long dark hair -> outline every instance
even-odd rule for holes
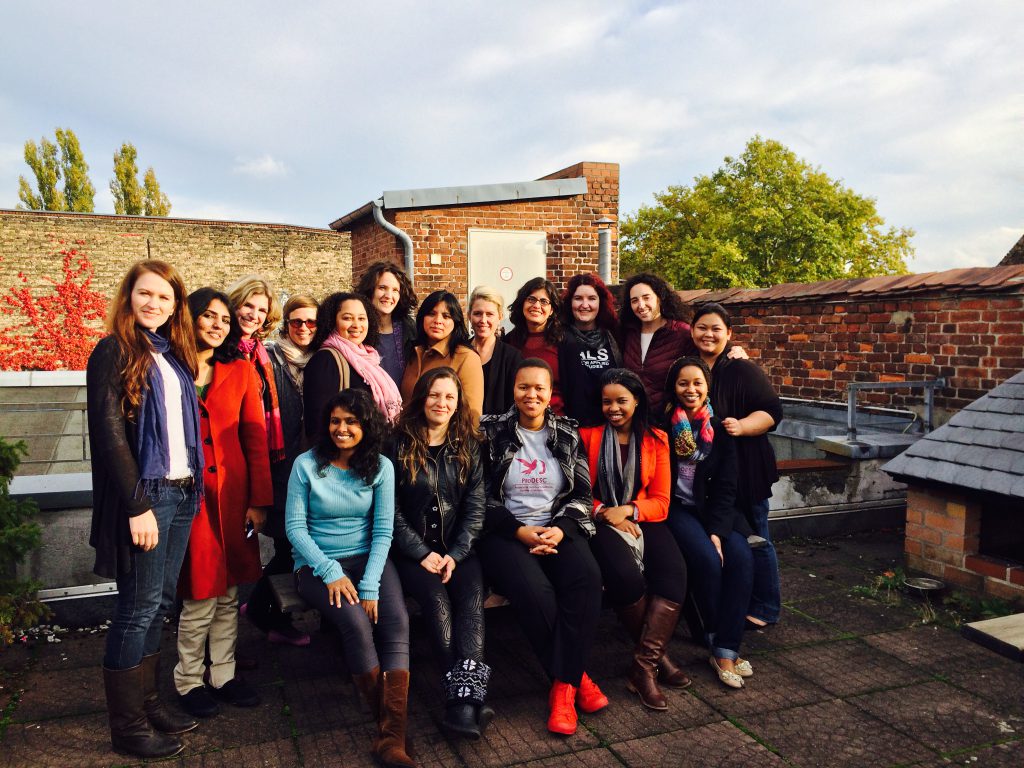
[[[613,334],[618,332],[618,324],[615,299],[601,278],[593,273],[576,274],[571,278],[561,299],[560,318],[564,328],[571,328],[575,323],[575,319],[572,309],[572,300],[575,293],[580,286],[591,286],[597,294],[599,301],[599,307],[596,319],[596,326]]]
[[[379,472],[381,447],[388,429],[383,417],[370,394],[364,390],[350,388],[342,391],[328,400],[323,409],[317,435],[317,440],[313,450],[317,465],[318,473],[322,476],[326,475],[327,466],[340,455],[340,450],[331,439],[329,426],[331,415],[335,408],[341,408],[353,414],[358,420],[362,429],[362,438],[354,450],[349,462],[350,468],[367,484],[371,484]]]
[[[639,329],[641,324],[632,309],[630,299],[630,290],[638,284],[647,284],[659,300],[660,313],[664,319],[685,321],[685,307],[681,300],[672,288],[659,276],[648,273],[640,273],[630,277],[623,286],[623,306],[619,314],[619,321],[623,331],[630,329]]]
[[[670,416],[676,406],[680,405],[675,392],[675,383],[680,371],[685,367],[692,366],[700,368],[704,374],[708,387],[708,400],[710,400],[710,391],[712,380],[710,368],[704,360],[695,356],[685,356],[677,359],[669,368],[664,385],[664,415],[666,424]]]
[[[189,294],[187,301],[194,328],[199,318],[209,307],[213,300],[220,300],[227,309],[230,316],[230,324],[228,333],[220,346],[214,349],[212,360],[216,363],[227,363],[244,357],[238,345],[242,332],[229,298],[225,293],[212,287],[202,287]],[[198,346],[198,333],[196,337]]]
[[[336,292],[325,298],[321,303],[317,311],[317,329],[309,347],[310,353],[318,350],[327,338],[336,328],[336,318],[341,306],[346,301],[353,300],[361,302],[367,314],[368,327],[366,338],[363,342],[365,346],[375,347],[378,342],[378,321],[376,311],[368,299],[359,294],[350,292]]]
[[[456,385],[458,396],[458,406],[449,423],[445,439],[456,452],[456,460],[459,465],[459,481],[465,483],[472,468],[471,443],[479,437],[460,379],[452,368],[446,366],[428,370],[415,383],[410,399],[405,403],[396,428],[399,443],[398,460],[401,467],[414,482],[418,472],[425,467],[428,453],[428,427],[425,415],[425,403],[431,388],[438,379],[451,379]]]
[[[691,322],[691,326],[695,325],[700,318],[706,315],[713,314],[719,317],[727,329],[732,329],[732,324],[731,317],[728,311],[720,304],[716,302],[705,302],[697,307],[693,315]]]
[[[434,343],[426,334],[423,327],[425,318],[433,312],[438,304],[443,302],[452,318],[454,325],[452,332],[448,339],[449,354],[454,354],[456,347],[460,345],[472,348],[470,341],[464,313],[456,296],[449,291],[439,290],[431,293],[423,301],[416,315],[416,331],[415,344],[425,349],[430,347]]]
[[[417,308],[418,300],[411,282],[403,269],[394,263],[387,261],[379,261],[370,265],[363,274],[355,288],[355,292],[363,296],[371,302],[380,276],[385,273],[393,274],[399,284],[399,299],[392,314],[400,318],[406,317]]]
[[[643,384],[638,375],[629,369],[621,368],[612,368],[603,372],[600,379],[601,395],[603,400],[603,390],[605,386],[616,384],[623,386],[638,401],[632,417],[631,432],[641,441],[644,435],[651,432],[651,419],[649,399]]]
[[[527,298],[535,291],[539,289],[544,289],[551,304],[551,314],[548,318],[544,329],[545,341],[550,345],[557,345],[563,339],[563,329],[560,317],[561,313],[561,303],[555,286],[544,277],[536,277],[526,282],[518,291],[516,297],[509,307],[509,317],[514,326],[507,336],[506,340],[516,346],[520,346],[527,340],[528,328],[524,312],[524,305]]]

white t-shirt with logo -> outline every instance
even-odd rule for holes
[[[514,517],[525,525],[538,526],[548,526],[553,516],[552,504],[565,487],[566,481],[560,466],[547,445],[550,434],[549,426],[535,431],[516,426],[522,447],[514,456],[503,484],[505,506]]]

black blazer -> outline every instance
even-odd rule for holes
[[[507,412],[513,405],[513,395],[514,373],[516,367],[522,359],[522,353],[517,349],[497,338],[491,360],[483,366],[484,378],[484,399],[482,413],[499,415]]]
[[[735,504],[737,489],[737,453],[734,439],[727,433],[718,418],[712,417],[713,440],[711,454],[698,464],[695,474],[693,491],[696,505],[692,510],[709,536],[713,534],[724,540],[737,526],[737,512]],[[672,479],[670,515],[672,506],[679,506],[676,497],[676,485],[678,469],[678,460],[673,454],[670,462]]]

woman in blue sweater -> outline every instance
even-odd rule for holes
[[[416,766],[406,751],[407,702],[409,686],[409,644],[408,621],[399,576],[387,557],[393,534],[395,498],[393,464],[380,453],[386,428],[382,416],[368,392],[347,388],[330,399],[324,408],[314,448],[296,458],[289,481],[284,530],[293,546],[297,592],[337,628],[342,639],[346,664],[378,720],[378,735],[372,751],[383,765],[404,768]]]

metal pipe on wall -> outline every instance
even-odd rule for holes
[[[415,284],[414,267],[414,251],[412,239],[407,233],[394,225],[385,218],[382,211],[383,207],[383,198],[379,198],[373,202],[373,216],[376,223],[389,232],[395,235],[402,243],[405,256],[405,272],[409,279]]]
[[[602,217],[593,223],[599,227],[598,234],[598,272],[600,279],[607,284],[611,284],[611,226],[616,222],[612,219],[607,217]]]

